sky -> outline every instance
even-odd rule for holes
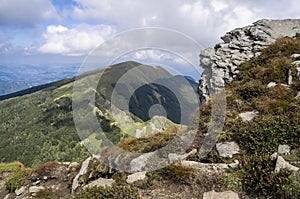
[[[294,0],[206,0],[29,0],[0,0],[0,65],[18,65],[23,64],[34,65],[80,63],[98,46],[117,35],[131,30],[152,27],[167,29],[184,35],[197,43],[201,48],[213,46],[220,41],[220,37],[232,29],[248,25],[262,18],[280,19],[289,18],[300,18],[300,1]],[[166,63],[171,60],[179,65],[184,61],[179,57],[165,50],[169,47],[165,45],[163,51],[155,49],[144,49],[129,53],[117,59],[121,60],[132,59],[139,61],[150,60],[154,63]],[[136,42],[136,38],[132,37],[127,41],[111,42],[106,54],[118,48],[126,43],[127,47]],[[165,38],[156,35],[157,43],[165,42]],[[182,44],[169,42],[169,46]],[[199,51],[194,53],[198,55]]]

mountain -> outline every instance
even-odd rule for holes
[[[174,117],[177,113],[179,107],[176,103],[176,97],[170,92],[165,90],[163,84],[168,84],[173,89],[177,89],[185,86],[182,81],[183,77],[174,77],[161,67],[146,66],[135,62],[125,62],[102,69],[87,72],[75,78],[70,78],[61,80],[47,84],[34,87],[11,94],[0,96],[0,110],[1,114],[0,119],[0,133],[1,137],[0,146],[0,161],[5,162],[17,160],[27,165],[35,165],[49,161],[76,161],[81,160],[89,154],[82,143],[91,142],[98,145],[99,143],[95,137],[97,134],[78,135],[74,125],[72,110],[72,99],[73,85],[75,80],[83,85],[87,84],[96,77],[102,75],[97,88],[96,105],[99,111],[97,116],[101,126],[107,133],[108,137],[115,143],[125,136],[134,136],[138,129],[135,127],[138,122],[140,128],[150,129],[145,131],[150,135],[152,131],[150,126],[157,123],[154,119],[143,117],[149,113],[149,106],[156,104],[163,96],[170,104],[174,104],[175,109],[167,107],[167,113],[166,117],[175,122],[180,123],[179,119]],[[111,97],[114,90],[119,90],[115,88],[116,84],[123,74],[133,69],[138,66],[143,66],[143,69],[136,72],[146,74],[147,69],[147,75],[160,77],[161,84],[154,85],[139,88],[134,94],[132,98],[137,97],[142,97],[147,101],[153,101],[149,104],[143,105],[144,101],[130,102],[130,110],[125,110],[124,114],[135,119],[129,124],[125,125],[126,133],[119,127],[115,125],[111,125],[114,120],[113,114],[109,110]],[[130,78],[132,85],[129,84],[125,85],[119,84],[125,89],[130,90],[134,89],[134,84],[139,81],[146,83],[147,76],[133,74]],[[188,106],[197,106],[194,102],[190,103],[185,97],[180,95]],[[88,87],[84,87],[85,96],[91,94],[93,90]],[[194,89],[196,84],[190,80],[188,84]],[[125,97],[124,90],[121,90],[119,96]],[[114,104],[118,106],[122,110],[122,106],[115,102]],[[174,125],[170,120],[166,125]],[[190,113],[195,110],[189,108]]]

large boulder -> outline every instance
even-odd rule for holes
[[[238,66],[242,63],[251,59],[251,58],[260,54],[262,50],[272,43],[274,43],[276,39],[286,36],[292,37],[296,35],[296,33],[300,33],[300,19],[274,20],[268,20],[264,19],[256,22],[251,25],[242,28],[238,28],[227,33],[221,38],[224,42],[216,45],[214,48],[208,48],[201,51],[200,58],[201,66],[204,70],[200,80],[199,90],[202,103],[206,101],[212,93],[216,92],[223,88],[226,84],[231,82],[239,72]]]

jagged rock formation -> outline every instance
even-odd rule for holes
[[[253,57],[259,55],[262,49],[263,49],[272,43],[277,39],[286,36],[292,37],[299,33],[300,33],[300,19],[272,20],[263,19],[256,22],[252,25],[241,28],[239,28],[227,33],[221,39],[225,42],[215,45],[217,46],[204,49],[200,54],[200,62],[204,70],[200,82],[199,90],[201,102],[206,101],[211,94],[217,91],[225,86],[225,84],[230,83],[236,76],[239,73],[238,66],[242,63],[249,60]]]

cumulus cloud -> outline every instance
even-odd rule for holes
[[[51,25],[47,26],[47,29],[43,36],[45,43],[38,48],[38,51],[44,53],[57,54],[61,54],[71,56],[78,56],[85,55],[96,47],[103,42],[106,38],[115,33],[114,27],[107,25],[96,25],[94,26],[86,24],[78,24],[74,28],[70,28],[60,25]]]
[[[300,5],[299,1],[295,0],[283,1],[270,1],[272,0],[261,1],[255,0],[251,1],[229,0],[213,0],[209,1],[199,0],[195,1],[189,0],[154,0],[150,1],[146,0],[125,0],[119,1],[103,0],[99,1],[93,0],[74,0],[79,4],[73,8],[72,15],[77,19],[81,20],[92,19],[101,21],[103,19],[111,21],[126,29],[144,26],[157,26],[175,29],[191,36],[205,46],[214,44],[225,32],[238,27],[247,25],[261,18],[274,18],[299,17],[297,9]],[[284,2],[285,9],[281,9]]]
[[[39,22],[40,22],[44,20],[54,19],[58,19],[59,17],[54,6],[52,5],[51,0],[29,0],[31,1],[23,0],[0,0],[0,25],[7,25],[12,26],[10,25],[24,26],[24,27],[28,26],[32,26]]]

